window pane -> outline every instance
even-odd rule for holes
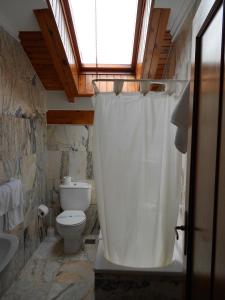
[[[136,21],[137,7],[138,0],[97,0],[97,54],[98,64],[131,64]],[[96,38],[95,33],[95,0],[69,0],[71,10],[76,34],[78,42],[79,49],[81,56],[82,63],[87,64],[96,64],[96,47],[95,42]]]

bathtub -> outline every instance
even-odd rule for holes
[[[124,299],[135,300],[139,299],[144,300],[155,300],[159,299],[174,300],[182,300],[184,281],[183,262],[183,258],[181,246],[181,242],[177,242],[175,243],[173,259],[172,263],[166,266],[158,268],[138,268],[126,267],[114,264],[105,259],[104,254],[104,248],[102,238],[100,233],[94,269],[95,273],[95,300],[122,300]]]
[[[96,258],[95,263],[95,270],[121,271],[142,272],[170,272],[181,273],[183,270],[183,259],[182,252],[183,252],[180,241],[176,241],[174,249],[173,259],[172,263],[166,266],[158,268],[137,268],[121,266],[113,263],[107,260],[104,256],[104,249],[101,232],[100,232],[99,236],[99,240]]]

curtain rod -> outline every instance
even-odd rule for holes
[[[161,83],[174,82],[178,82],[185,83],[189,81],[187,80],[179,80],[167,79],[163,80],[159,79],[160,80],[155,79],[157,80],[147,79],[95,79],[91,81],[93,82],[91,83],[100,82],[98,81],[104,82],[102,81],[109,82],[116,82],[114,81],[123,82],[142,82],[157,83]]]
[[[139,82],[140,84],[140,92],[144,95],[146,95],[148,93],[149,89],[149,85],[150,83],[157,84],[165,84],[170,82],[173,83],[182,83],[186,87],[189,81],[187,80],[174,80],[170,79],[168,80],[164,80],[140,79],[105,79],[101,78],[103,79],[96,79],[92,80],[92,84],[94,89],[95,94],[97,94],[100,92],[96,84],[96,82],[112,82],[114,83],[113,90],[115,93],[117,95],[122,92],[124,82]]]

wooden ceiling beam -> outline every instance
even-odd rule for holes
[[[170,41],[170,35],[168,34],[167,27],[170,13],[170,9],[154,8],[151,13],[148,34],[148,38],[147,36],[143,62],[142,71],[142,78],[150,78],[154,79],[157,69],[158,64],[161,57],[161,52],[166,53],[167,55],[168,51],[169,43],[166,44],[165,50],[161,47],[165,45],[165,36],[167,41]]]
[[[37,10],[34,10],[34,12],[42,32],[42,34],[46,44],[53,63],[67,97],[70,102],[74,102],[74,99],[78,92],[68,60],[62,42],[56,23],[49,9],[41,9]]]
[[[147,35],[145,47],[144,56],[142,64],[142,72],[141,77],[143,78],[147,78],[148,76],[149,71],[151,63],[151,61],[154,49],[155,42],[157,34],[158,27],[160,19],[160,9],[154,9],[154,8],[151,10],[149,23],[148,28],[148,33]]]
[[[48,111],[47,112],[47,124],[64,124],[83,125],[91,125],[93,124],[94,116],[94,111],[89,111],[69,110],[50,110]]]
[[[57,74],[55,69],[50,55],[44,40],[41,32],[20,32],[19,37],[24,50],[29,58],[33,66],[45,89],[50,90],[63,90],[63,87]]]

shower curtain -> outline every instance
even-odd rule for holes
[[[171,115],[178,99],[169,95],[165,92],[150,92],[144,96],[140,93],[122,93],[117,96],[113,93],[101,93],[94,96],[95,111],[93,157],[98,211],[104,247],[104,256],[113,263],[125,266],[142,268],[159,267],[169,264],[172,260],[175,239],[174,228],[176,224],[181,193],[181,155],[174,146],[174,140],[176,127],[170,123]]]

